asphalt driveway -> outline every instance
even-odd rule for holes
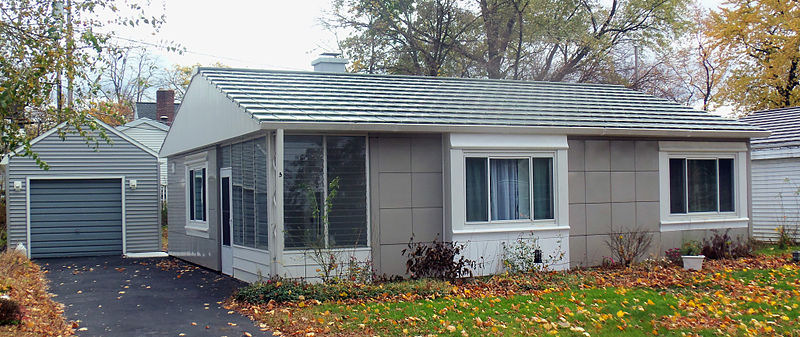
[[[121,257],[89,257],[85,258],[44,259],[36,260],[47,272],[51,292],[57,295],[55,300],[64,304],[67,319],[79,322],[79,329],[75,332],[80,336],[221,336],[236,337],[250,334],[254,336],[272,336],[262,331],[249,319],[222,307],[221,303],[244,283],[226,276],[200,268],[173,258],[126,259]]]

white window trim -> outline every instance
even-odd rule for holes
[[[450,147],[450,217],[452,221],[452,232],[456,234],[522,231],[542,231],[558,229],[569,229],[568,175],[567,170],[567,143],[566,136],[524,135],[490,135],[452,134],[449,137]],[[524,158],[545,157],[553,159],[553,185],[554,219],[534,220],[531,213],[531,219],[513,220],[495,220],[487,222],[466,222],[466,210],[465,161],[467,157],[510,158]],[[533,214],[533,193],[531,189],[531,210]]]
[[[747,149],[745,143],[735,142],[659,142],[659,179],[661,232],[689,230],[736,228],[747,228],[749,224],[748,212],[747,157]],[[707,159],[734,158],[734,212],[705,212],[678,214],[671,214],[670,207],[669,160],[673,158],[690,159]]]
[[[185,160],[185,210],[186,208],[185,216],[186,222],[185,227],[187,235],[204,238],[210,238],[209,233],[209,218],[208,185],[208,176],[209,174],[207,158],[207,152],[202,152],[204,153],[187,156]],[[190,186],[193,182],[189,179],[189,171],[198,169],[205,169],[204,184],[206,199],[204,204],[206,217],[204,221],[191,220],[190,200],[191,196],[189,194]]]

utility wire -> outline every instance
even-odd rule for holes
[[[184,48],[178,52],[180,53],[184,53],[226,60],[244,63],[259,66],[264,65],[268,67],[286,70],[293,70],[302,71],[308,69],[302,69],[271,64],[262,63],[258,63],[251,61],[229,57],[216,55],[200,52],[189,50]],[[165,49],[165,46],[160,44],[144,41],[129,38],[113,35],[112,34],[111,38],[128,42]]]

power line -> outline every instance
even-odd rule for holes
[[[220,59],[249,64],[259,66],[264,65],[270,68],[274,68],[286,70],[293,70],[302,71],[308,69],[302,69],[271,64],[263,63],[258,63],[251,61],[229,57],[216,55],[195,51],[190,50],[183,48],[183,50],[179,49],[178,53],[184,53]],[[111,38],[148,46],[156,47],[162,49],[166,49],[168,48],[160,44],[123,37],[117,36],[111,36]]]

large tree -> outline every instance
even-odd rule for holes
[[[0,4],[0,157],[19,147],[24,149],[21,155],[34,157],[42,166],[47,167],[30,148],[32,134],[26,131],[26,127],[37,122],[68,123],[73,131],[84,137],[90,143],[106,136],[95,122],[87,116],[97,89],[93,70],[101,64],[101,54],[114,46],[108,33],[99,33],[121,26],[147,26],[157,29],[163,21],[163,17],[147,16],[143,5],[133,1],[95,0],[3,0]]]
[[[459,0],[370,1],[366,0],[335,0],[333,22],[348,36],[342,45],[344,52],[354,60],[353,71],[401,73],[429,75],[469,76],[560,81],[609,81],[607,70],[615,67],[615,62],[625,61],[614,57],[626,54],[621,51],[634,44],[643,50],[659,50],[682,32],[686,22],[685,17],[690,0]]]
[[[789,1],[747,0],[731,0],[720,11],[710,14],[713,22],[708,31],[716,48],[720,49],[723,64],[729,71],[719,96],[721,102],[734,105],[740,113],[764,109],[786,107],[800,105],[800,2],[793,0]]]

